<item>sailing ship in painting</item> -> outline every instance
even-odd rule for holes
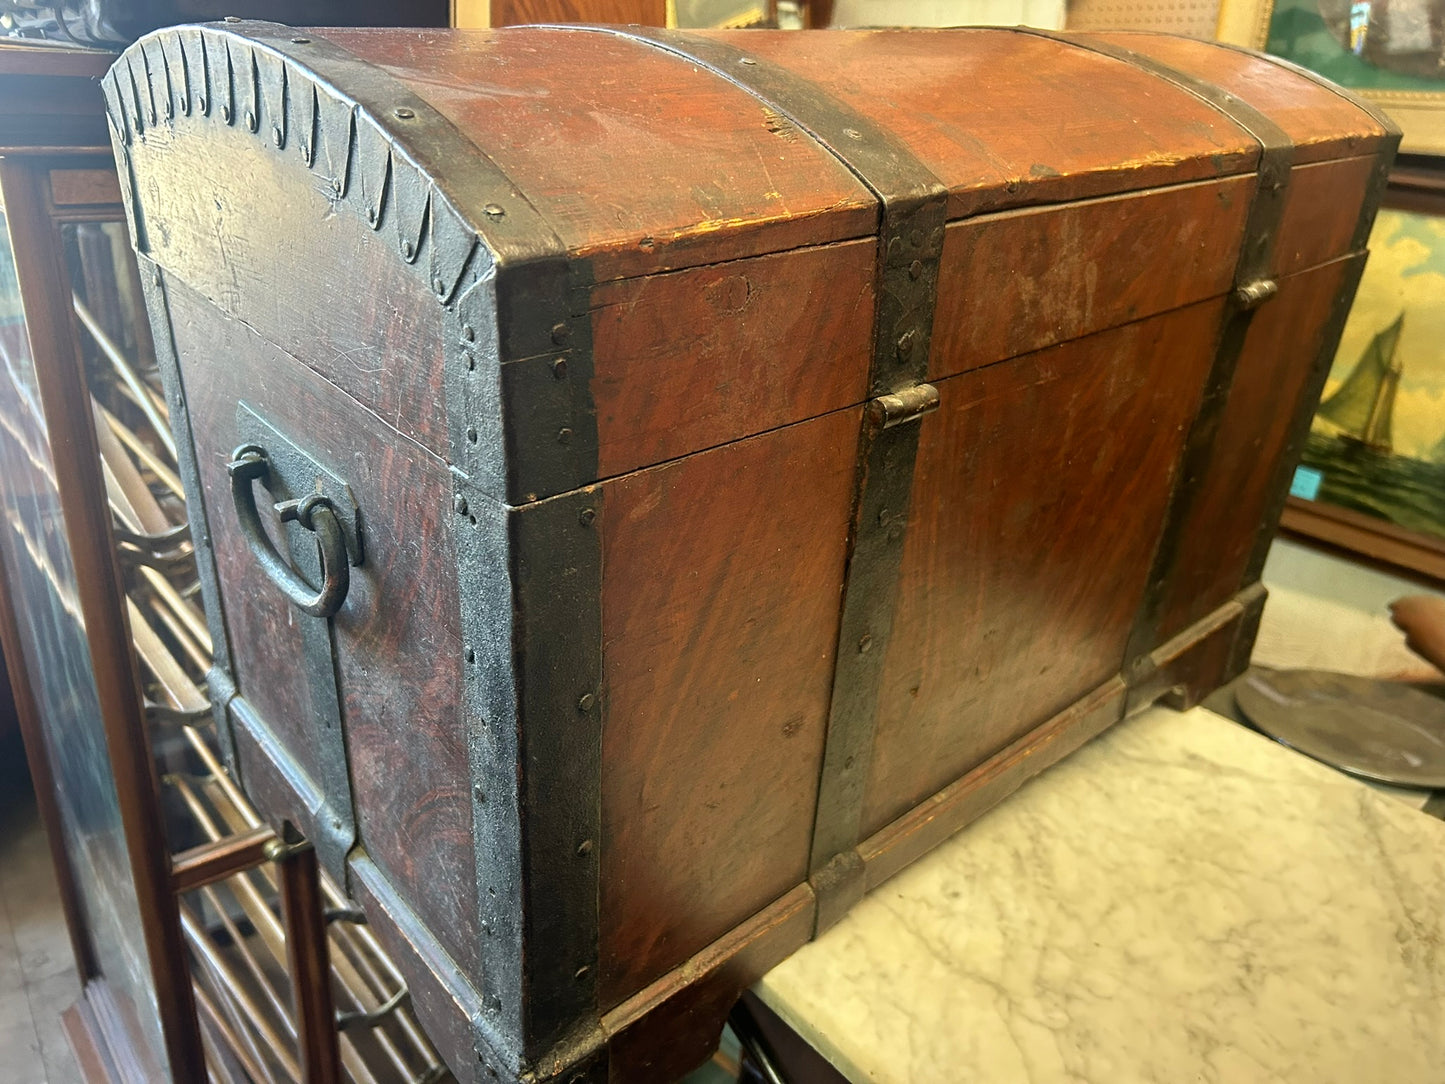
[[[1320,499],[1391,521],[1409,529],[1445,535],[1445,435],[1422,456],[1399,455],[1394,439],[1395,405],[1404,372],[1398,348],[1406,320],[1404,311],[1373,335],[1351,372],[1318,408],[1301,461],[1324,475]]]

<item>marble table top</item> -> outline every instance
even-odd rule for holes
[[[1118,726],[1038,778],[927,857],[872,892],[837,926],[768,974],[755,991],[853,1081],[917,1084],[964,1081],[1093,1084],[1212,1082],[1437,1082],[1445,1080],[1445,824],[1201,708],[1183,714],[1156,708]]]

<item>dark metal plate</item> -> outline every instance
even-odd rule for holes
[[[1445,788],[1445,701],[1404,684],[1320,671],[1250,671],[1234,692],[1240,710],[1262,731],[1283,744],[1352,775],[1379,782],[1426,789]]]

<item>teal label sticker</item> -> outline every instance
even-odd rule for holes
[[[1294,473],[1289,492],[1293,496],[1312,501],[1317,499],[1321,489],[1324,478],[1323,472],[1306,466],[1299,466]]]

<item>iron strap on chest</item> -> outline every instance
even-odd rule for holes
[[[862,863],[856,849],[872,751],[883,664],[892,627],[920,431],[916,421],[939,405],[938,391],[926,382],[946,218],[947,187],[894,135],[790,71],[716,39],[636,28],[610,31],[688,59],[735,84],[790,121],[847,167],[877,197],[879,212],[870,390],[857,451],[857,478],[839,635],[809,869],[818,904],[816,929],[830,927],[864,892]]]

